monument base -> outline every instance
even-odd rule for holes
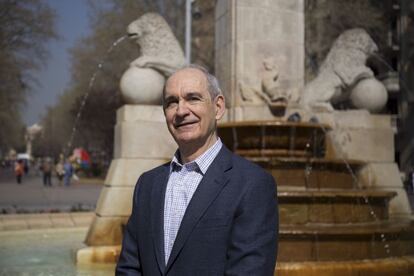
[[[297,105],[292,104],[287,107],[284,115],[280,117],[273,116],[269,107],[264,105],[246,105],[233,108],[228,110],[227,117],[224,121],[230,121],[230,118],[235,118],[235,121],[250,121],[279,120],[286,121],[291,115],[296,113],[300,115],[300,122],[308,122],[313,118],[318,122],[329,126],[330,130],[324,130],[327,134],[326,157],[331,159],[347,161],[346,160],[360,161],[366,164],[363,169],[354,176],[358,180],[358,184],[363,188],[371,188],[384,191],[393,191],[397,192],[397,196],[390,201],[390,217],[412,217],[412,212],[405,189],[404,188],[397,165],[394,160],[394,140],[395,128],[392,124],[390,115],[385,115],[371,114],[365,110],[328,111],[312,112],[304,110]]]
[[[119,255],[123,229],[131,213],[132,203],[132,197],[136,182],[141,174],[170,160],[177,146],[171,137],[167,129],[161,106],[133,105],[126,105],[117,110],[117,123],[115,127],[114,156],[107,174],[104,185],[97,203],[95,214],[84,243],[89,247],[80,249],[76,254],[77,264],[98,263],[115,263]]]

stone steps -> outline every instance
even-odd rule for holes
[[[366,260],[349,261],[321,262],[278,262],[275,271],[275,276],[300,276],[304,275],[309,276],[330,276],[335,275],[340,276],[344,275],[351,276],[388,276],[392,275],[405,276],[412,276],[414,269],[414,256],[405,256],[403,257],[385,258],[366,261]]]
[[[395,196],[395,192],[376,191],[368,190],[304,190],[298,191],[286,190],[282,188],[278,190],[279,214],[280,224],[295,224],[318,223],[350,223],[367,222],[380,220],[384,220],[388,218],[388,204],[391,198]]]
[[[362,185],[358,181],[358,172],[366,163],[353,160],[347,160],[347,161],[335,159],[314,158],[292,157],[249,157],[248,159],[262,167],[275,177],[278,187],[283,186],[325,189],[333,188],[342,189],[353,189],[358,188]]]
[[[246,157],[258,156],[256,157],[267,156],[323,156],[326,148],[325,135],[325,131],[330,129],[328,125],[300,122],[289,122],[283,121],[271,120],[269,121],[249,121],[226,123],[220,124],[218,131],[220,137],[227,146],[235,152]]]
[[[301,226],[295,225],[281,225],[279,233],[279,247],[278,260],[284,262],[319,261],[317,262],[334,261],[342,261],[400,257],[407,255],[414,255],[414,223],[410,221],[393,220],[395,221],[380,221],[371,223],[349,224],[310,224]]]

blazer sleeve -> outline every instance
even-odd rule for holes
[[[123,237],[122,247],[119,259],[116,267],[116,271],[115,275],[142,276],[142,270],[140,262],[140,257],[138,245],[137,234],[137,204],[137,200],[140,188],[141,177],[137,183],[134,192],[133,197],[133,201],[132,212],[130,216],[126,226],[124,230]]]
[[[272,176],[266,173],[262,173],[258,176],[254,177],[253,181],[244,196],[239,207],[236,212],[232,227],[227,258],[225,275],[235,275],[239,276],[244,275],[267,276],[274,275],[277,254],[278,222],[277,194],[276,185]]]

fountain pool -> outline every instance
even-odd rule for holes
[[[81,265],[76,266],[74,257],[76,250],[84,246],[83,241],[88,229],[84,227],[80,228],[65,228],[43,229],[24,230],[14,231],[6,231],[0,232],[0,276],[17,275],[68,275],[99,276],[114,275],[115,264],[94,264],[93,266]]]

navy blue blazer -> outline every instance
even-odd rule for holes
[[[185,213],[167,264],[165,264],[164,250],[163,221],[164,199],[169,172],[169,163],[158,167],[141,175],[134,190],[132,213],[125,228],[122,248],[116,269],[116,275],[135,275],[154,276],[165,275],[188,276],[241,275],[269,276],[274,274],[277,252],[278,220],[276,186],[273,177],[258,166],[232,153],[223,145],[218,155],[208,169],[192,198]]]

